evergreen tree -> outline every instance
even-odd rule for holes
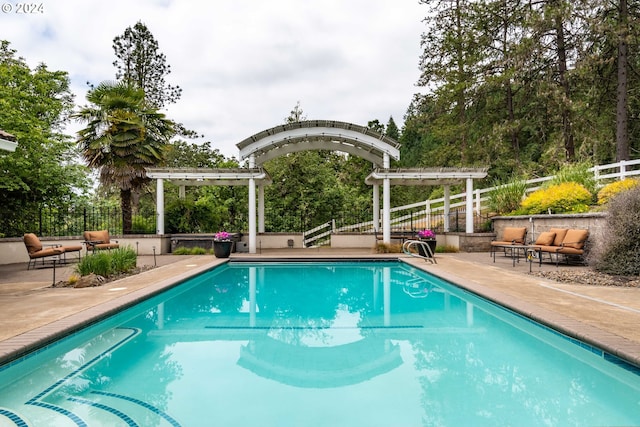
[[[159,52],[159,46],[153,35],[142,22],[138,22],[133,27],[128,27],[123,34],[114,38],[113,47],[117,60],[112,63],[117,69],[116,78],[128,84],[143,89],[147,102],[156,108],[161,109],[168,103],[176,103],[181,96],[181,87],[167,84],[164,77],[171,73],[170,65],[166,64],[166,56]]]

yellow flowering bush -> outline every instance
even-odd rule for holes
[[[611,198],[621,192],[629,190],[636,187],[640,182],[640,181],[636,179],[626,178],[627,179],[615,181],[606,185],[598,193],[598,204],[601,205],[608,203]]]
[[[591,193],[582,185],[574,182],[566,182],[535,191],[530,194],[521,204],[521,214],[562,213],[579,213],[588,212],[592,197]]]

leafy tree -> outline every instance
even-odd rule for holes
[[[167,232],[179,232],[183,233],[196,232],[215,232],[221,229],[239,231],[246,229],[247,209],[248,205],[246,188],[231,186],[189,186],[182,200],[179,196],[177,186],[167,182],[165,189],[165,197],[167,221]],[[216,149],[212,149],[210,141],[203,144],[192,144],[182,141],[178,141],[170,144],[166,158],[166,166],[174,168],[235,168],[239,167],[237,160],[233,158],[226,158]]]
[[[86,123],[87,127],[78,132],[78,142],[87,165],[99,171],[100,180],[103,185],[114,185],[120,190],[120,194],[123,222],[123,233],[130,233],[132,224],[131,196],[133,190],[139,189],[149,180],[146,175],[145,168],[163,164],[169,138],[173,135],[173,123],[146,102],[143,91],[124,83],[103,82],[87,94],[87,100],[91,103],[72,116],[79,121]]]
[[[73,96],[69,89],[69,79],[66,72],[49,70],[44,63],[31,70],[22,57],[18,57],[7,41],[0,41],[0,128],[17,137],[18,144],[14,153],[0,151],[0,227],[6,235],[18,236],[28,231],[39,231],[24,223],[31,218],[37,218],[41,207],[46,206],[52,209],[64,209],[78,199],[89,188],[85,169],[75,162],[76,153],[72,139],[61,131],[73,107]]]

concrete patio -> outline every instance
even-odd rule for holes
[[[529,275],[529,267],[534,271],[564,269],[585,269],[579,266],[567,266],[548,263],[529,265],[524,259],[514,264],[510,257],[497,256],[495,263],[488,253],[437,254],[437,265],[401,254],[374,254],[368,249],[283,249],[264,251],[260,254],[232,254],[232,258],[278,259],[287,258],[400,258],[414,266],[426,270],[470,291],[509,308],[521,314],[640,366],[640,288],[590,286],[552,281]],[[70,288],[53,288],[53,268],[49,267],[26,271],[26,263],[0,266],[0,364],[12,360],[98,319],[137,302],[224,262],[210,255],[196,256],[160,255],[138,257],[138,264],[157,267],[138,275],[111,282],[99,287],[78,289]],[[55,281],[65,280],[74,272],[73,264],[55,268]]]

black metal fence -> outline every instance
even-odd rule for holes
[[[42,207],[34,212],[24,211],[12,218],[0,218],[0,235],[7,237],[21,237],[26,233],[35,233],[40,236],[81,236],[85,230],[107,230],[114,235],[123,234],[122,215],[120,208],[111,206],[83,206],[79,207],[60,208]],[[151,213],[132,215],[132,234],[138,234],[156,233],[156,212]]]
[[[25,233],[32,232],[42,236],[81,236],[85,230],[106,230],[115,235],[123,235],[121,208],[112,206],[81,206],[66,209],[43,207],[33,212],[23,211],[11,218],[0,218],[0,237],[22,237]],[[265,208],[265,231],[270,232],[292,232],[301,233],[334,219],[337,228],[367,222],[373,219],[372,209],[351,209],[334,214],[332,218],[315,218],[303,210],[283,213],[281,210]],[[437,232],[444,231],[444,215],[440,213],[430,215],[430,224],[424,224],[424,209],[414,212],[391,213],[392,221],[397,220],[399,215],[403,216],[403,228],[416,230],[423,228],[430,228]],[[132,234],[155,234],[157,214],[153,212],[132,214]],[[463,209],[450,212],[449,223],[450,231],[464,232],[466,228],[466,216]],[[247,226],[246,214],[239,213],[227,219],[232,222],[226,225],[231,232],[246,232]],[[490,231],[490,221],[488,216],[474,216],[474,231]],[[181,230],[180,233],[191,233],[193,230]],[[202,232],[215,232],[220,230],[207,230]]]

